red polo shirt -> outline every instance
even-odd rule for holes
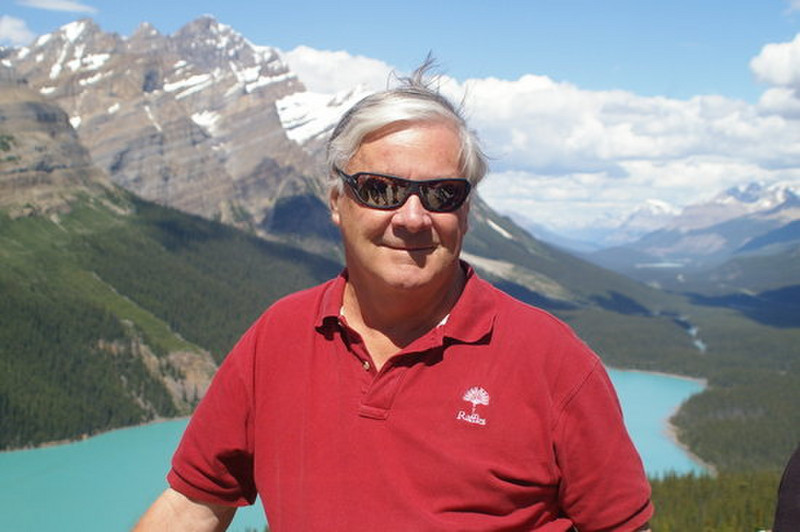
[[[470,268],[464,292],[447,320],[397,354],[377,373],[360,338],[340,316],[345,277],[287,297],[267,310],[231,351],[193,417],[174,458],[168,480],[175,490],[207,502],[244,506],[260,493],[272,531],[567,530],[574,524],[581,530],[633,530],[647,522],[653,511],[641,461],[626,432],[616,394],[599,359],[565,325],[547,313],[514,300],[477,277]]]

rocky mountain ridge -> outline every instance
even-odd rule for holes
[[[143,197],[191,213],[248,228],[267,236],[272,206],[283,196],[321,193],[314,160],[284,133],[274,102],[304,88],[273,48],[254,46],[232,29],[207,16],[191,22],[171,36],[160,35],[150,24],[143,24],[128,38],[104,32],[89,19],[73,22],[52,33],[39,37],[31,46],[14,50],[1,61],[29,86],[65,110],[94,162],[117,184]]]

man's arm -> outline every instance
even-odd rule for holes
[[[237,507],[210,504],[190,499],[182,494],[168,487],[142,517],[132,532],[182,532],[218,532],[225,531],[233,518]]]

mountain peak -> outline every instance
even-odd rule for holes
[[[54,39],[73,45],[89,40],[95,35],[102,32],[101,28],[90,18],[83,18],[64,25],[54,32],[50,34],[46,34],[40,37],[35,41],[34,46],[41,46]]]
[[[217,69],[230,70],[238,70],[268,63],[280,62],[279,68],[273,70],[286,70],[274,49],[267,47],[257,47],[230,26],[220,23],[212,15],[204,15],[185,25],[172,35],[172,40],[177,52],[185,59],[203,70],[213,71]]]
[[[728,189],[724,192],[724,195],[745,203],[752,203],[758,201],[764,193],[765,187],[762,182],[752,182],[743,185],[739,185]]]
[[[726,190],[715,198],[712,202],[727,205],[738,203],[748,210],[764,210],[772,208],[790,199],[790,196],[796,196],[795,190],[800,190],[797,183],[774,183],[768,185],[760,181],[756,181],[732,187]]]
[[[213,15],[205,14],[181,27],[174,35],[177,38],[185,38],[206,39],[206,43],[220,43],[227,44],[231,42],[238,44],[247,42],[245,38],[231,27],[218,21]]]
[[[159,32],[153,25],[148,22],[144,22],[139,25],[130,38],[131,40],[135,40],[145,38],[149,38],[161,36]]]

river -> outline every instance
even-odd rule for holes
[[[18,532],[39,532],[49,530],[68,532],[112,532],[129,530],[149,504],[166,486],[164,478],[171,456],[187,420],[176,420],[109,432],[80,442],[29,450],[0,453],[0,512],[3,530]],[[610,374],[620,397],[629,430],[642,456],[648,474],[656,476],[671,470],[682,473],[703,470],[670,437],[666,420],[685,399],[703,389],[699,381],[642,372],[611,370]],[[230,531],[263,530],[266,522],[258,502],[254,507],[239,510]]]

